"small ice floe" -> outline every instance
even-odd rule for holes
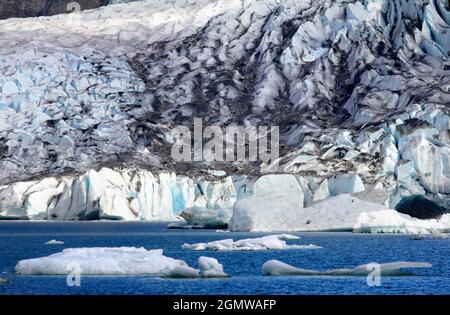
[[[195,250],[199,251],[204,250],[229,251],[247,251],[270,250],[293,249],[317,249],[322,247],[311,245],[288,245],[285,240],[296,240],[301,238],[288,234],[281,234],[279,235],[272,235],[259,238],[244,239],[236,241],[232,239],[226,239],[207,243],[185,244],[181,247],[184,249]]]
[[[3,278],[0,278],[0,284],[4,284],[8,282],[9,281]]]
[[[15,267],[16,273],[26,275],[66,275],[74,272],[75,267],[83,275],[147,275],[178,278],[223,277],[228,276],[223,272],[223,267],[216,259],[204,257],[200,257],[199,262],[199,270],[193,268],[184,261],[165,256],[162,249],[148,250],[144,248],[124,247],[116,248],[74,248],[66,249],[61,252],[44,257],[19,261]]]
[[[164,269],[162,273],[164,277],[173,278],[224,278],[229,276],[224,272],[223,265],[219,263],[217,259],[203,256],[198,259],[199,270],[193,268],[188,266],[178,266],[172,269]]]
[[[262,274],[270,276],[366,276],[373,272],[372,264],[367,264],[358,266],[352,269],[336,269],[323,271],[303,269],[295,267],[277,260],[271,260],[263,264],[262,269]],[[390,263],[380,264],[380,275],[387,276],[401,276],[411,274],[401,270],[405,268],[429,268],[433,265],[423,262],[396,262]]]
[[[43,244],[45,245],[63,245],[64,243],[63,241],[55,240],[54,239],[47,242]]]

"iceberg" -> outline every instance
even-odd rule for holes
[[[219,263],[217,259],[209,257],[205,257],[203,256],[199,258],[198,263],[200,269],[200,273],[203,278],[224,278],[229,276],[224,272],[224,270],[223,265]]]
[[[144,248],[119,247],[117,248],[73,248],[65,249],[61,252],[44,257],[24,260],[18,262],[15,269],[18,274],[31,275],[64,275],[69,274],[73,271],[71,267],[76,263],[80,268],[81,274],[86,275],[163,275],[163,269],[174,269],[177,267],[190,267],[183,261],[174,259],[163,255],[163,250],[159,249],[153,250],[147,250]]]
[[[298,268],[277,260],[271,260],[263,264],[262,269],[262,274],[269,276],[368,276],[373,270],[373,264],[369,264],[361,265],[351,269],[336,269],[323,271],[304,269]],[[410,268],[429,268],[433,265],[423,262],[396,262],[392,263],[379,264],[381,276],[400,276],[409,275],[410,273],[404,271],[401,269]]]
[[[419,234],[442,233],[446,233],[450,232],[450,214],[444,214],[438,219],[421,220],[416,218],[413,218],[405,214],[402,214],[394,210],[385,210],[383,211],[367,213],[365,212],[360,214],[353,228],[353,232],[366,233],[400,233]]]
[[[226,239],[207,243],[185,244],[181,248],[190,250],[201,251],[207,250],[216,251],[249,251],[272,250],[299,249],[318,249],[322,247],[311,245],[288,245],[285,240],[296,240],[301,239],[296,236],[287,234],[282,234],[278,235],[272,235],[259,238],[242,239],[235,241],[232,239]]]
[[[191,267],[184,261],[171,258],[164,255],[162,249],[148,250],[144,248],[124,247],[119,247],[115,248],[72,248],[66,249],[61,252],[44,257],[24,260],[19,261],[15,267],[16,273],[24,275],[65,275],[73,273],[74,266],[79,266],[80,273],[83,275],[146,275],[181,278],[216,277],[224,277],[223,268],[216,259],[209,259],[204,257],[199,260],[200,271]]]
[[[332,197],[316,203],[311,206],[306,208],[302,208],[288,200],[265,197],[257,197],[253,196],[236,202],[234,206],[232,220],[231,218],[229,229],[233,231],[256,231],[260,232],[285,231],[352,231],[355,224],[361,213],[366,212],[370,213],[388,209],[386,206],[372,202],[364,201],[347,194]]]
[[[64,243],[63,241],[55,240],[51,240],[43,244],[46,245],[63,245]]]
[[[188,266],[177,266],[174,268],[166,268],[162,271],[163,277],[172,278],[224,278],[229,277],[224,271],[223,265],[219,263],[217,259],[214,258],[201,256],[198,260],[199,270],[193,268]]]

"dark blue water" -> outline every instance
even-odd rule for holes
[[[0,285],[0,294],[196,294],[379,294],[450,294],[450,239],[412,240],[410,236],[394,235],[366,235],[346,233],[295,233],[303,239],[290,243],[321,245],[323,249],[313,250],[295,250],[248,252],[197,252],[180,249],[184,242],[193,243],[230,238],[236,239],[268,235],[259,233],[218,233],[214,231],[184,230],[166,230],[164,223],[126,222],[0,222],[0,277],[8,279],[9,283]],[[204,255],[217,258],[224,266],[226,272],[233,277],[227,279],[167,279],[145,276],[123,276],[119,277],[101,276],[81,276],[81,287],[68,287],[64,276],[23,276],[14,274],[14,267],[18,260],[45,256],[72,247],[100,247],[124,246],[143,247],[149,249],[164,248],[167,256],[187,261],[191,265],[196,267],[198,257]],[[365,277],[269,277],[261,275],[261,264],[271,259],[277,259],[298,267],[314,269],[330,269],[355,266],[372,262],[418,261],[432,263],[434,267],[427,269],[414,269],[414,276],[396,277],[382,277],[380,287],[368,287]],[[43,244],[52,239],[62,240],[66,244],[49,246]]]

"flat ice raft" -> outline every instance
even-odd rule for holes
[[[162,249],[150,250],[143,248],[121,247],[119,248],[74,248],[66,249],[61,252],[44,257],[19,261],[16,266],[15,269],[18,274],[29,275],[62,275],[78,273],[85,275],[150,275],[175,278],[196,278],[227,277],[222,266],[216,259],[207,257],[199,257],[199,270],[190,267],[185,261],[171,258],[164,255]]]
[[[381,211],[368,213],[363,213],[359,216],[357,221],[353,228],[353,232],[366,233],[398,233],[423,234],[450,233],[450,214],[444,214],[438,219],[420,220],[398,212],[394,210],[385,210]]]
[[[281,234],[279,235],[273,235],[256,238],[244,239],[236,241],[232,239],[226,239],[207,243],[185,244],[181,247],[184,249],[199,250],[234,251],[246,251],[269,250],[296,249],[316,249],[321,247],[313,245],[288,245],[285,240],[296,240],[301,238],[288,234]]]
[[[371,264],[360,265],[352,269],[336,269],[323,271],[303,269],[295,267],[277,260],[271,260],[263,264],[262,269],[262,274],[270,276],[344,276],[367,276],[374,271],[375,265]],[[423,262],[396,262],[392,263],[379,264],[380,275],[387,276],[401,276],[411,274],[402,269],[409,268],[429,268],[433,265]]]

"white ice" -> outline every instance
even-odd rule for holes
[[[228,276],[224,271],[223,265],[219,263],[217,259],[209,257],[205,257],[203,256],[199,258],[198,262],[201,276],[205,278],[217,278],[228,277]]]
[[[163,250],[159,249],[155,250],[148,250],[144,248],[122,247],[116,248],[75,248],[65,249],[61,252],[45,257],[23,260],[18,262],[15,269],[17,273],[21,274],[48,275],[61,275],[68,274],[74,271],[74,266],[79,266],[82,275],[131,275],[135,274],[150,275],[161,275],[164,269],[174,269],[178,267],[189,267],[184,261],[171,258],[163,255]]]
[[[262,269],[262,274],[270,276],[366,276],[373,272],[375,265],[369,264],[361,265],[351,269],[336,269],[323,271],[304,269],[298,268],[277,260],[271,260],[263,264]],[[408,268],[429,268],[433,265],[423,262],[396,262],[392,263],[379,264],[381,276],[400,276],[410,274],[401,269]]]
[[[369,233],[403,233],[418,234],[441,233],[446,233],[450,232],[450,214],[445,214],[439,219],[420,220],[398,212],[394,210],[385,210],[380,212],[362,213],[353,228],[354,232]]]
[[[162,249],[148,250],[144,248],[122,247],[116,248],[76,248],[66,249],[61,252],[44,257],[24,260],[18,262],[15,269],[18,274],[29,275],[64,275],[79,271],[83,275],[148,275],[179,278],[218,277],[224,277],[223,268],[217,260],[203,257],[199,261],[200,271],[191,267],[184,261],[171,258],[164,255]]]
[[[341,196],[332,197],[316,203],[309,207],[303,208],[296,204],[288,200],[282,199],[258,197],[255,196],[241,200],[235,203],[232,217],[229,228],[233,231],[258,231],[262,232],[279,231],[337,231],[344,230],[351,231],[359,216],[363,212],[374,212],[387,209],[387,207],[376,203],[364,201],[350,195],[339,195]]]
[[[301,239],[296,236],[287,234],[282,234],[278,235],[272,235],[259,238],[242,239],[237,241],[230,239],[226,239],[207,243],[185,244],[181,248],[186,249],[200,251],[206,250],[219,251],[248,251],[271,250],[298,249],[317,249],[321,247],[313,245],[288,245],[285,240],[296,240]]]
[[[52,239],[54,240],[51,240],[45,243],[44,245],[61,245],[65,243],[62,241],[56,240]]]

